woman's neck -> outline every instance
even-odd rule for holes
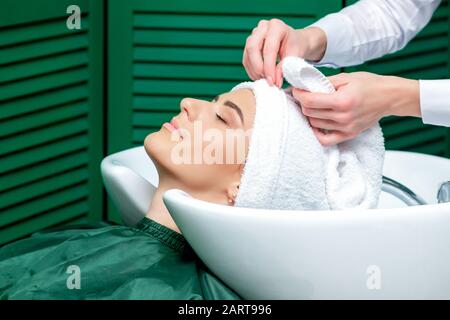
[[[155,221],[181,234],[181,232],[175,223],[165,205],[163,201],[163,193],[171,188],[160,184],[156,190],[153,196],[149,210],[147,212],[146,217]]]
[[[221,197],[216,195],[225,193],[223,192],[216,192],[210,188],[205,192],[193,189],[181,183],[178,179],[165,175],[160,174],[159,184],[155,191],[149,208],[146,214],[146,217],[155,221],[179,233],[182,233],[171,216],[163,201],[163,195],[167,190],[174,189],[181,189],[188,193],[195,198],[214,203],[227,204],[226,199],[221,201]]]

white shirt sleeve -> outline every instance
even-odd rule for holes
[[[321,66],[341,67],[360,64],[368,60],[374,59],[401,49],[419,32],[423,29],[430,20],[434,12],[442,0],[361,0],[337,13],[329,14],[311,25],[321,28],[326,34],[328,43],[324,56],[316,65]]]
[[[321,61],[314,63],[316,66],[341,67],[360,64],[365,62],[402,49],[415,35],[421,31],[430,20],[434,12],[442,0],[361,0],[356,3],[343,9],[337,13],[330,14],[310,25],[321,28],[327,35],[327,46],[324,56]],[[423,122],[427,124],[450,126],[450,80],[419,80],[420,94],[420,105]]]
[[[420,88],[420,106],[423,123],[450,127],[450,80],[419,80]]]

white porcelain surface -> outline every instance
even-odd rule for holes
[[[405,185],[429,202],[429,205],[407,207],[399,200],[388,194],[381,195],[379,208],[371,210],[319,211],[279,211],[236,208],[209,203],[192,198],[181,190],[169,190],[164,196],[164,200],[176,222],[191,245],[208,267],[226,283],[244,297],[254,299],[349,299],[389,299],[450,298],[450,203],[436,204],[436,196],[439,184],[450,179],[450,160],[442,158],[409,152],[387,151],[383,174]],[[102,161],[102,175],[109,194],[122,212],[124,223],[132,225],[145,214],[158,179],[156,169],[141,146],[108,156]]]

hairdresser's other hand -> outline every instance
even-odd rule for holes
[[[355,72],[353,73],[342,73],[328,78],[336,88],[336,92],[331,94],[313,93],[293,88],[293,95],[301,105],[303,114],[308,118],[315,134],[322,145],[333,145],[354,138],[360,133],[376,124],[381,118],[389,115],[421,117],[420,107],[419,86],[418,80],[413,80],[392,76],[383,76],[365,72]],[[326,134],[317,128],[331,130]]]
[[[310,61],[320,61],[324,55],[327,41],[325,32],[321,29],[316,27],[311,27],[303,29],[294,29],[278,19],[261,20],[253,30],[251,35],[247,38],[242,61],[248,75],[253,80],[257,80],[262,78],[266,78],[270,85],[275,84],[280,88],[282,84],[282,74],[281,65],[277,61],[277,57],[281,61],[284,57],[289,55],[298,56]]]

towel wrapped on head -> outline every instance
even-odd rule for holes
[[[316,138],[308,121],[302,113],[301,109],[288,90],[279,89],[275,86],[269,86],[265,79],[252,82],[244,82],[234,87],[232,91],[244,88],[252,89],[256,102],[256,111],[247,159],[242,176],[238,194],[234,206],[273,209],[310,210],[333,210],[353,208],[376,208],[381,189],[384,154],[384,141],[381,129],[378,124],[366,130],[354,139],[329,147],[322,146]],[[283,75],[293,87],[303,87],[307,76],[300,71],[306,65],[302,58],[288,57],[283,60]],[[328,92],[327,84],[318,82],[311,91]]]

